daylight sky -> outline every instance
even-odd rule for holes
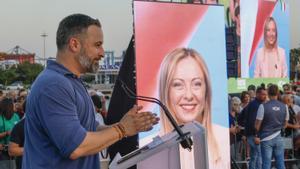
[[[104,37],[104,48],[107,50],[115,50],[118,57],[122,51],[126,49],[132,34],[133,15],[132,17],[132,4],[131,0],[0,0],[0,52],[6,52],[17,45],[37,55],[39,57],[43,58],[43,39],[40,35],[44,32],[49,35],[46,38],[46,57],[55,57],[56,53],[55,36],[58,24],[61,19],[70,14],[77,13],[83,13],[99,19],[103,25]]]
[[[120,55],[122,51],[126,49],[132,34],[133,17],[132,14],[132,0],[0,0],[0,52],[6,52],[14,47],[18,45],[42,58],[43,56],[43,39],[40,35],[44,32],[49,35],[46,39],[46,57],[55,57],[56,52],[55,35],[58,24],[61,19],[70,14],[77,13],[83,13],[99,19],[103,25],[104,37],[104,46],[106,50],[114,50],[116,53],[116,57]],[[291,43],[291,48],[300,47],[300,23],[298,6],[300,6],[300,0],[286,0],[291,2],[294,10],[291,14],[291,29],[292,34]]]

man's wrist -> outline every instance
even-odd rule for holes
[[[114,128],[118,134],[118,139],[120,140],[125,136],[123,136],[121,131],[120,131],[119,127],[116,126],[118,125],[113,125],[112,128]]]
[[[124,126],[120,123],[118,123],[117,126],[121,132],[123,136],[123,137],[127,137],[127,134]]]
[[[120,123],[116,123],[116,124],[112,126],[118,133],[119,139],[120,140],[125,137],[127,137],[127,136],[124,126]]]

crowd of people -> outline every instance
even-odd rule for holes
[[[263,84],[259,86],[250,85],[247,91],[243,91],[242,93],[229,96],[229,111],[230,133],[231,152],[232,160],[236,162],[241,161],[248,161],[248,165],[250,169],[270,168],[272,158],[275,158],[275,164],[278,169],[286,167],[283,160],[297,156],[300,152],[300,86],[288,84],[283,85],[280,91],[277,85],[272,84],[266,85]],[[0,148],[1,152],[0,159],[2,167],[7,168],[14,168],[21,169],[24,141],[24,126],[27,91],[23,89],[18,91],[0,91],[0,108],[1,112],[0,127]],[[105,120],[107,113],[105,96],[100,91],[90,90],[88,92],[94,105],[94,111],[95,119],[99,124],[105,128]],[[286,140],[292,140],[293,149],[289,151],[284,149],[285,143],[283,138],[291,138]],[[110,160],[105,149],[99,153],[100,161],[104,161],[108,162]]]
[[[289,84],[284,84],[281,91],[278,86],[274,84],[262,84],[259,86],[250,85],[247,91],[243,91],[242,93],[229,96],[229,111],[230,133],[231,153],[232,159],[234,163],[246,163],[247,165],[241,165],[245,167],[248,165],[251,169],[261,169],[271,168],[271,160],[275,158],[275,165],[277,169],[294,167],[298,164],[294,163],[285,163],[285,159],[293,159],[289,161],[295,160],[299,156],[300,130],[300,86]],[[292,145],[292,148],[284,148],[288,145]]]
[[[25,117],[26,99],[28,92],[25,88],[20,90],[16,90],[4,91],[0,90],[0,117],[1,115],[0,124],[0,168],[15,169],[22,169],[22,161],[24,142],[24,129]],[[105,95],[99,91],[94,90],[90,90],[89,93],[94,104],[95,108],[95,119],[99,124],[101,126],[105,126],[104,120],[107,114],[106,101]],[[101,161],[108,161],[109,157],[105,149],[99,155]]]
[[[13,90],[6,92],[0,90],[0,117],[1,115],[0,126],[0,168],[14,168],[15,166],[20,169],[22,164],[22,159],[24,140],[24,120],[26,100],[27,94],[27,90],[23,89],[16,91]]]

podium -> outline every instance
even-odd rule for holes
[[[158,137],[153,138],[153,141],[146,145],[122,157],[118,153],[109,166],[110,169],[125,169],[137,164],[138,169],[180,169],[180,157],[179,152],[180,140],[178,140],[178,134],[174,131],[161,137],[157,136]],[[192,151],[194,154],[194,161],[195,169],[208,169],[208,158],[207,145],[206,132],[205,128],[201,126],[198,122],[191,122],[182,126],[181,128],[184,133],[189,132],[192,137],[193,143]],[[183,151],[188,151],[187,149]]]

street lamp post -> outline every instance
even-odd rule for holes
[[[46,38],[48,35],[44,32],[40,35],[43,39],[43,53],[44,67],[46,67],[46,55],[45,57],[46,53]]]

